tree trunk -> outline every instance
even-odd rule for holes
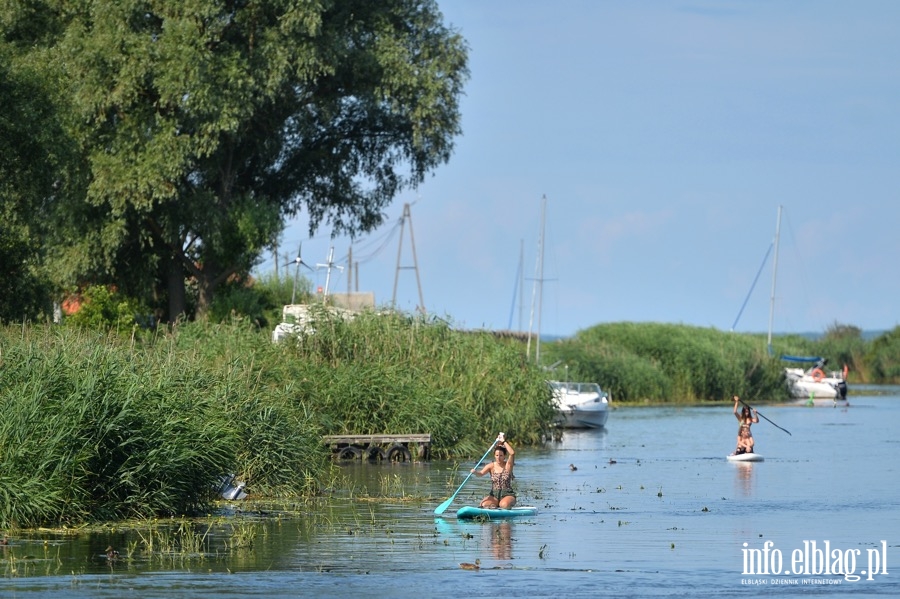
[[[167,277],[167,287],[168,301],[169,321],[174,322],[181,318],[186,316],[186,302],[185,279],[184,270],[180,261],[175,258],[171,258],[169,262]]]
[[[200,320],[206,318],[210,304],[213,298],[214,284],[211,277],[206,275],[206,270],[204,269],[197,278],[198,280],[198,293],[195,319]]]

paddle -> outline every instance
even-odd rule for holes
[[[781,427],[765,416],[757,410],[756,413],[759,416],[763,418],[781,430],[792,436],[788,430]],[[753,409],[751,406],[742,400],[738,400],[748,408]]]
[[[469,479],[473,474],[471,471],[451,497],[437,507],[434,511],[434,515],[440,515],[445,512],[447,508],[451,505],[456,496],[462,489]],[[499,439],[496,439],[488,450],[475,466],[476,471],[481,462],[491,453]]]

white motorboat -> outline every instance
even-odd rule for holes
[[[609,402],[609,394],[603,391],[597,383],[587,383],[556,381],[547,381],[551,388],[556,412],[555,425],[564,428],[578,428],[582,429],[603,428],[608,418]]]
[[[782,360],[793,363],[815,363],[811,368],[795,367],[785,367],[785,373],[786,381],[793,398],[807,401],[813,405],[835,405],[839,403],[843,405],[848,405],[847,396],[847,384],[845,379],[846,373],[839,371],[825,372],[826,359],[817,357],[782,356]],[[819,400],[826,400],[824,404]]]

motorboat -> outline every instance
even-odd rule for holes
[[[847,387],[845,371],[825,371],[827,360],[820,357],[784,356],[781,360],[796,364],[812,364],[807,368],[794,366],[786,367],[785,372],[786,381],[792,398],[808,401],[813,405],[821,405],[821,400],[826,400],[827,405],[833,405],[837,403],[847,404]]]
[[[609,396],[607,392],[602,391],[599,385],[594,383],[559,381],[548,381],[552,394],[556,413],[555,424],[561,428],[582,429],[588,429],[603,428],[607,422],[609,411]]]

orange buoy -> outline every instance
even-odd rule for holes
[[[820,382],[825,378],[825,374],[820,368],[816,368],[812,370],[811,375],[815,382]]]

